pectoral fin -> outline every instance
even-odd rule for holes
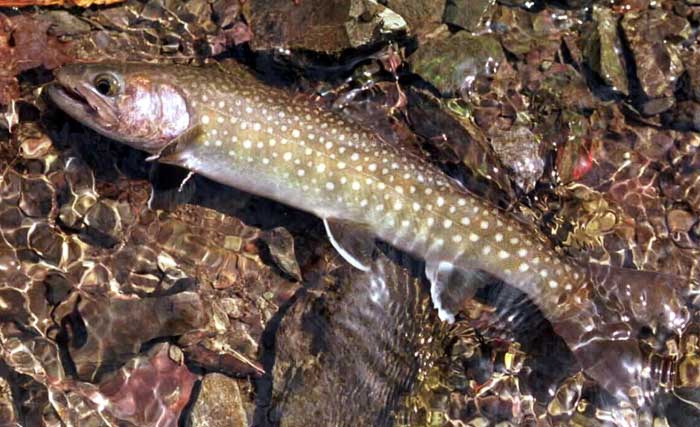
[[[372,257],[375,247],[374,242],[374,238],[367,228],[360,224],[327,218],[323,220],[330,242],[339,254],[349,263],[356,268],[363,271],[369,271],[371,267]]]
[[[204,134],[204,130],[201,124],[195,124],[170,141],[156,153],[150,156],[145,160],[150,161],[159,161],[165,163],[176,163],[178,155],[178,151],[190,143],[197,140],[200,136]]]
[[[439,318],[450,323],[454,322],[456,313],[459,311],[464,301],[472,298],[480,287],[488,283],[490,279],[489,275],[480,270],[469,270],[455,267],[452,263],[443,261],[426,261],[426,275],[431,284],[431,296],[434,306],[438,311]]]

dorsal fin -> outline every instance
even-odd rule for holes
[[[324,218],[323,222],[330,241],[338,253],[349,263],[354,267],[365,272],[371,270],[372,255],[375,249],[373,236],[368,231],[366,227],[361,224],[330,218]]]

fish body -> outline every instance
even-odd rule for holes
[[[306,98],[261,83],[243,68],[200,67],[169,65],[121,64],[84,64],[66,66],[59,71],[49,93],[54,101],[70,115],[101,133],[159,157],[161,162],[177,165],[227,185],[274,200],[314,214],[325,221],[331,239],[342,254],[346,248],[334,230],[337,224],[353,224],[398,248],[424,259],[434,298],[443,319],[452,320],[453,314],[442,306],[440,294],[446,289],[443,277],[455,271],[482,271],[490,274],[528,294],[594,378],[619,397],[628,399],[631,387],[641,387],[641,364],[626,374],[608,372],[594,355],[601,352],[628,352],[636,358],[634,330],[624,324],[651,324],[675,330],[684,324],[683,308],[674,283],[659,281],[660,276],[636,271],[619,272],[602,266],[582,265],[559,255],[519,221],[473,195],[433,165],[336,114],[318,107]],[[617,322],[609,319],[610,308],[594,302],[596,293],[621,301]],[[343,255],[360,268],[364,267],[349,251]]]

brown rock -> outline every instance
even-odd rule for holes
[[[214,373],[206,375],[202,381],[199,394],[191,412],[187,425],[193,427],[229,427],[248,426],[247,416],[237,381],[221,374]]]

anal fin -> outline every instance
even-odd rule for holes
[[[489,275],[481,270],[471,269],[466,269],[454,266],[452,263],[444,261],[426,261],[426,275],[431,285],[430,292],[434,307],[438,310],[438,315],[441,320],[450,323],[455,322],[455,316],[465,301],[470,299],[475,295],[479,288],[488,283],[492,279]]]
[[[354,267],[358,269],[366,272],[371,269],[372,257],[375,247],[373,235],[361,224],[329,218],[323,220],[329,240],[338,253],[349,263]]]

